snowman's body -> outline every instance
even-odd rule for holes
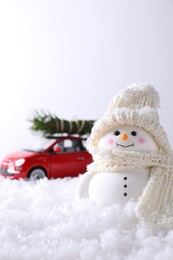
[[[81,183],[79,190],[82,198],[84,193],[86,193],[86,185],[89,198],[94,200],[103,205],[109,205],[117,203],[123,205],[130,200],[137,201],[141,195],[148,182],[150,175],[150,168],[141,169],[143,168],[132,168],[115,172],[111,172],[107,171],[100,173],[88,173]],[[147,151],[151,152],[158,151],[158,147],[152,136],[147,132],[145,130],[138,127],[128,126],[119,126],[113,131],[108,133],[101,138],[97,144],[98,148],[103,150],[108,149],[113,151],[117,150],[124,151]],[[126,162],[123,163],[126,164]]]
[[[138,199],[142,194],[143,189],[144,189],[148,182],[150,173],[149,169],[131,169],[125,171],[113,173],[97,173],[91,180],[89,184],[89,186],[88,193],[90,198],[96,201],[100,204],[105,205],[109,205],[117,203],[121,205],[123,205],[129,201],[130,200],[137,201]]]

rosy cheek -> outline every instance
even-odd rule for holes
[[[109,139],[108,142],[109,145],[111,145],[115,142],[114,141],[113,139]]]
[[[142,137],[141,136],[138,140],[138,141],[140,144],[144,144],[145,143],[145,139]]]

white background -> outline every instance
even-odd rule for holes
[[[0,117],[1,121],[0,134],[0,156],[17,149],[22,148],[31,142],[33,135],[29,129],[30,125],[28,121],[31,117],[34,109],[49,111],[64,119],[99,119],[105,111],[109,102],[118,91],[130,83],[140,81],[145,81],[155,86],[160,94],[161,100],[160,119],[173,147],[172,87],[173,81],[173,0],[36,0],[0,0]]]
[[[7,153],[24,147],[32,141],[33,135],[29,129],[30,125],[28,121],[34,109],[40,109],[47,110],[62,118],[69,119],[75,118],[94,119],[100,118],[107,108],[108,103],[119,90],[132,82],[146,81],[155,86],[160,94],[161,100],[160,119],[173,147],[172,85],[173,81],[173,0],[0,0],[0,152],[0,157]],[[167,232],[158,230],[153,232],[142,222],[137,222],[134,213],[134,205],[129,202],[123,209],[118,204],[107,207],[96,205],[92,200],[77,200],[77,185],[80,178],[50,180],[44,179],[39,182],[12,181],[8,179],[0,178],[0,242],[1,246],[0,259],[21,259],[30,260],[37,259],[50,260],[65,259],[69,260],[78,259],[82,260],[99,259],[122,259],[127,260],[136,259],[147,260],[172,259],[173,251],[173,233],[172,228]]]

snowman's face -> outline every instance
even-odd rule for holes
[[[118,150],[140,151],[158,151],[159,149],[158,145],[156,143],[151,135],[146,131],[145,130],[138,127],[128,126],[120,126],[108,133],[101,138],[98,143],[98,147],[100,148]]]

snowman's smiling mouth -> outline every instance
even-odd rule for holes
[[[116,143],[117,147],[120,146],[125,148],[133,146],[134,148],[134,143],[130,145],[125,145],[127,146]]]

